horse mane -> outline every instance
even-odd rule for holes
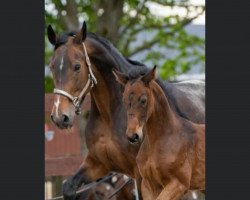
[[[76,35],[76,32],[67,32],[65,33],[59,34],[56,39],[55,48],[55,50],[62,45],[67,43],[69,37],[72,37]]]
[[[88,33],[88,37],[89,37],[96,40],[97,41],[106,49],[116,62],[118,64],[113,67],[117,69],[120,71],[127,72],[128,65],[130,65],[133,67],[146,67],[146,65],[138,61],[134,60],[133,60],[129,58],[124,57],[113,45],[110,41],[103,37],[99,36],[98,37],[95,33],[89,32]]]
[[[130,59],[131,58],[126,58],[126,60],[130,63],[134,65],[142,66],[146,66],[146,65],[138,61]]]
[[[173,111],[180,116],[185,119],[190,120],[179,108],[177,104],[177,102],[174,96],[170,94],[169,90],[173,88],[173,85],[167,81],[163,81],[162,79],[158,78],[157,77],[156,81],[158,84],[162,89],[164,93],[169,101],[170,106]],[[134,68],[130,69],[127,75],[128,81],[135,82],[139,77],[144,75],[148,73],[150,70],[150,69],[146,67],[143,67],[139,68]]]

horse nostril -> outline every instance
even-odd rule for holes
[[[136,142],[138,142],[139,138],[138,134],[136,133],[135,132],[132,136],[132,140]]]
[[[63,114],[63,121],[64,123],[68,123],[69,121],[69,117],[68,116]]]
[[[139,135],[137,133],[133,133],[132,137],[128,138],[131,143],[138,143],[139,141]]]

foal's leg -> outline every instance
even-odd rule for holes
[[[157,198],[156,200],[178,200],[184,195],[187,190],[187,187],[183,185],[183,184],[179,182],[179,180],[175,178],[176,179],[172,179],[165,187]]]
[[[149,186],[148,186],[146,181],[144,180],[143,179],[141,183],[141,187],[142,199],[145,200],[155,200],[155,198],[152,191],[151,191]]]
[[[109,172],[101,163],[94,159],[89,155],[88,155],[82,166],[80,168],[77,173],[68,179],[66,181],[63,185],[63,192],[64,200],[74,200],[76,197],[76,191],[83,183],[86,184],[96,180],[101,177],[106,175]]]

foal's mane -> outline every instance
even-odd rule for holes
[[[160,86],[164,93],[166,97],[167,98],[171,108],[174,112],[183,118],[189,120],[187,116],[183,113],[181,111],[177,105],[175,97],[171,95],[167,90],[173,87],[168,81],[163,81],[162,79],[158,78],[156,80],[156,83]],[[144,75],[147,74],[150,70],[150,69],[146,67],[143,67],[139,68],[134,68],[130,69],[127,75],[128,77],[128,81],[133,82],[135,82],[139,77]]]

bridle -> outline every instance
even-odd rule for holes
[[[86,60],[86,61],[88,68],[88,80],[81,92],[78,96],[73,96],[67,92],[63,90],[55,88],[53,92],[56,94],[64,96],[71,100],[71,101],[75,108],[75,111],[76,115],[79,115],[81,112],[80,108],[82,99],[89,87],[89,85],[92,89],[97,83],[97,80],[93,73],[92,68],[91,70],[91,65],[89,57],[87,53],[86,47],[84,43],[82,43],[83,45],[84,52]]]

